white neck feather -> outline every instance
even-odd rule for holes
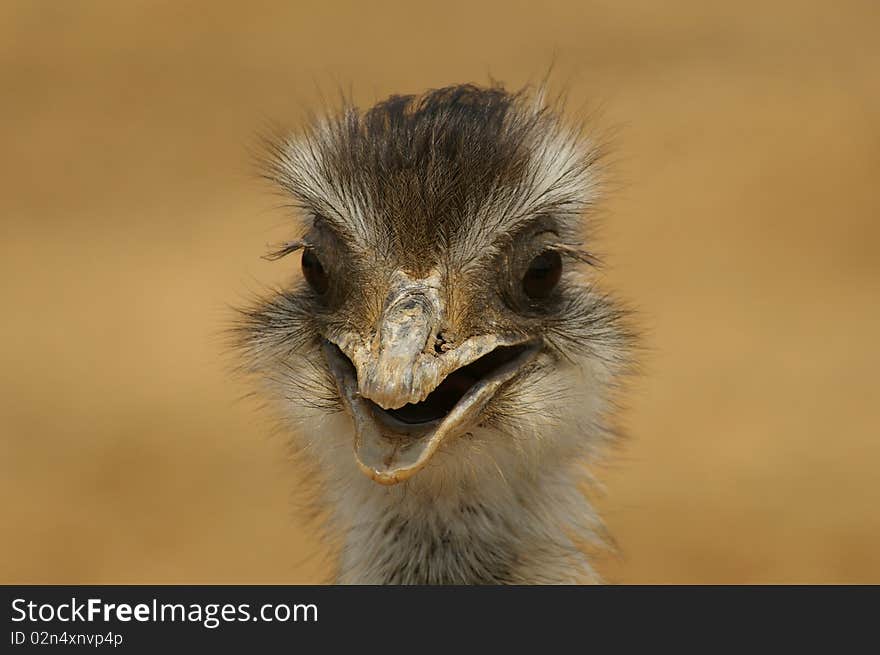
[[[328,487],[336,526],[343,535],[338,582],[344,584],[551,584],[598,582],[582,549],[597,540],[601,525],[579,487],[586,474],[579,462],[563,456],[544,458],[539,469],[524,470],[522,453],[506,448],[481,459],[493,461],[493,466],[460,474],[445,469],[443,460],[421,472],[406,484],[383,488],[355,469],[354,465],[338,467]],[[475,461],[467,457],[468,439],[462,439],[447,456],[447,462]]]

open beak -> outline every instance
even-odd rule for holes
[[[444,378],[437,387],[426,393],[424,400],[399,407],[386,409],[359,393],[357,373],[352,361],[333,343],[325,342],[324,351],[344,402],[355,423],[355,455],[360,468],[371,478],[381,484],[390,485],[405,481],[424,467],[443,442],[450,437],[462,434],[475,423],[484,407],[503,384],[513,378],[537,353],[537,345],[530,343],[496,347],[474,361],[457,369]]]
[[[489,335],[474,336],[448,349],[434,349],[434,339],[443,312],[436,288],[429,280],[415,280],[402,276],[390,294],[373,339],[367,343],[353,335],[341,335],[323,343],[324,353],[344,403],[355,424],[354,452],[359,466],[369,477],[381,484],[392,485],[406,480],[423,468],[445,440],[464,433],[476,423],[481,412],[500,387],[514,377],[540,350],[535,342]]]

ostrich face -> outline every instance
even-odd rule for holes
[[[301,249],[302,280],[246,313],[245,342],[253,367],[263,374],[297,426],[319,433],[324,415],[344,413],[349,419],[349,455],[370,478],[386,486],[402,482],[424,469],[463,470],[495,465],[504,452],[524,459],[551,451],[564,458],[582,447],[579,436],[596,430],[606,390],[622,360],[625,337],[613,305],[590,286],[575,265],[593,260],[581,247],[583,217],[595,198],[597,152],[533,98],[463,85],[431,92],[421,97],[393,97],[362,114],[352,109],[318,124],[307,136],[273,144],[268,175],[295,199],[306,219],[302,238],[283,247],[277,257]],[[327,456],[339,457],[337,444],[314,433],[311,444]],[[461,443],[471,444],[465,458]]]

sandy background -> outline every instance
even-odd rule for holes
[[[570,86],[571,106],[601,106],[604,125],[617,128],[615,167],[622,189],[606,202],[607,224],[599,250],[607,254],[606,284],[640,308],[649,351],[622,421],[632,438],[603,476],[608,491],[599,503],[621,550],[599,567],[614,582],[735,583],[764,582],[880,582],[880,393],[880,73],[880,2],[732,2],[608,2],[590,2],[405,4],[275,3],[3,2],[0,17],[0,583],[321,582],[330,565],[308,522],[289,500],[300,481],[265,415],[239,399],[249,387],[229,376],[220,332],[231,315],[229,309],[263,284],[284,279],[296,262],[263,262],[264,246],[288,235],[277,201],[254,177],[247,148],[267,119],[297,126],[307,108],[342,85],[364,104],[389,94],[494,76],[512,87],[539,77],[555,58],[555,82]]]

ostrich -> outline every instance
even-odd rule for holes
[[[270,138],[263,171],[292,201],[301,220],[297,237],[266,256],[274,260],[301,250],[301,278],[245,309],[236,334],[248,370],[256,374],[316,471],[328,520],[339,544],[338,584],[548,584],[598,581],[584,548],[602,541],[603,530],[582,489],[587,467],[612,439],[606,422],[617,383],[627,370],[632,339],[625,311],[592,283],[588,270],[597,261],[581,243],[599,191],[599,150],[581,130],[565,124],[556,105],[544,103],[543,92],[462,85],[386,99],[364,112],[350,106],[316,121],[304,135]]]

